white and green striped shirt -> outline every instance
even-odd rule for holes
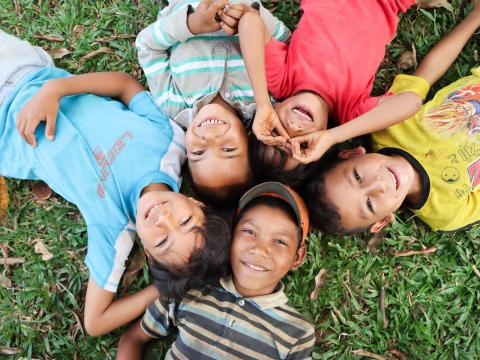
[[[139,61],[146,75],[149,87],[156,103],[167,115],[186,129],[193,118],[203,105],[210,103],[218,93],[238,112],[245,124],[250,121],[255,110],[254,95],[241,54],[238,36],[227,36],[222,30],[195,36],[187,28],[187,13],[189,4],[195,9],[200,2],[193,0],[174,0],[166,7],[160,11],[157,21],[140,32],[136,39]],[[264,8],[260,6],[260,13],[267,27],[275,38],[281,41],[287,41],[291,34],[287,27]],[[232,4],[240,1],[233,0]]]

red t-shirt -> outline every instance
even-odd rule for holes
[[[393,39],[399,19],[397,13],[406,11],[416,0],[302,0],[301,7],[303,14],[297,27],[288,45],[273,39],[266,45],[265,52],[266,70],[269,92],[277,99],[287,98],[302,90],[315,91],[326,101],[334,118],[342,124],[358,116],[376,106],[378,98],[370,96],[376,71],[384,57],[386,45]]]

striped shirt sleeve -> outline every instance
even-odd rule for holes
[[[189,30],[187,24],[187,14],[188,6],[186,4],[175,9],[169,9],[170,6],[162,10],[157,20],[139,33],[136,40],[136,45],[139,62],[146,76],[150,90],[155,99],[158,106],[162,107],[162,102],[160,98],[174,98],[180,92],[172,79],[172,71],[170,65],[170,58],[169,49],[174,46],[179,44],[194,36]],[[160,97],[158,94],[164,94]]]
[[[309,329],[305,333],[303,337],[299,339],[291,349],[288,354],[285,360],[296,360],[311,359],[311,357],[315,343],[315,333],[313,327],[309,325]]]
[[[141,321],[141,327],[146,334],[153,338],[161,338],[166,336],[173,330],[174,326],[174,320],[172,317],[173,312],[169,312],[172,305],[165,307],[161,302],[159,298],[155,302],[149,305]]]
[[[267,28],[272,36],[279,41],[286,43],[288,43],[291,36],[291,32],[287,26],[281,21],[277,18],[267,9],[262,6],[260,8],[260,14]]]

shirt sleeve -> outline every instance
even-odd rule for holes
[[[149,305],[141,321],[141,326],[144,332],[148,335],[154,338],[161,338],[166,336],[173,330],[175,322],[175,312],[170,310],[175,307],[175,301],[168,306],[164,306],[158,298],[155,302]]]
[[[287,63],[288,45],[274,38],[273,37],[265,47],[265,62],[267,82],[269,93],[276,99],[283,99],[287,94],[288,89],[285,85],[285,77],[287,73]]]
[[[156,103],[160,106],[169,99],[173,99],[178,97],[179,91],[174,81],[172,81],[172,70],[170,66],[170,56],[169,49],[174,46],[194,36],[189,30],[187,24],[187,20],[188,4],[177,1],[162,10],[157,21],[141,31],[138,35],[136,41],[139,62],[146,76],[149,88],[154,98]]]
[[[287,43],[290,39],[291,35],[291,32],[287,26],[280,20],[276,17],[267,9],[262,6],[261,5],[259,11],[262,19],[265,25],[269,31],[273,38],[281,42]]]
[[[430,90],[430,86],[426,80],[420,77],[411,75],[404,74],[400,74],[396,76],[392,85],[386,95],[393,94],[399,94],[405,92],[413,92],[417,94],[422,97],[423,101]]]
[[[315,343],[315,333],[313,327],[310,326],[308,331],[306,331],[303,337],[297,341],[295,345],[291,349],[287,355],[286,360],[296,360],[311,359],[311,355],[313,351]]]

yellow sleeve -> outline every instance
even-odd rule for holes
[[[389,93],[397,94],[409,91],[413,92],[419,95],[424,100],[428,92],[429,92],[430,86],[426,80],[420,77],[411,75],[403,74],[398,74],[395,78],[393,83],[389,90]]]

